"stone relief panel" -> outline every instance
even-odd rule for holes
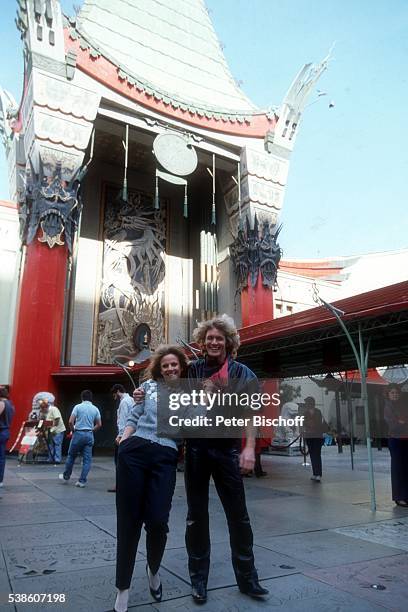
[[[74,86],[70,83],[57,78],[54,78],[49,75],[44,75],[37,73],[34,82],[34,100],[35,104],[68,114],[78,118],[82,118],[92,122],[95,119],[99,102],[99,95],[94,92],[78,86]]]
[[[75,119],[71,116],[67,117],[56,113],[52,111],[48,111],[35,107],[34,111],[35,129],[36,137],[42,140],[47,140],[53,143],[75,148],[83,151],[86,149],[92,129],[92,124],[84,120],[79,119]]]
[[[241,181],[241,195],[243,203],[252,202],[256,202],[269,208],[273,208],[278,211],[282,208],[284,188],[269,181],[248,175]]]
[[[241,172],[243,177],[247,174],[256,176],[263,179],[277,183],[283,186],[287,181],[289,166],[289,161],[272,154],[265,153],[264,151],[259,151],[245,147],[241,158]]]
[[[239,225],[239,210],[241,207],[241,218],[248,214],[253,222],[256,213],[260,223],[267,222],[273,225],[277,223],[280,212],[282,208],[289,165],[288,161],[276,155],[244,147],[241,152],[241,199],[240,204],[237,185],[224,194],[224,201],[229,220],[230,230],[234,238],[237,237]]]
[[[108,188],[106,192],[103,241],[103,266],[98,315],[97,363],[111,363],[115,359],[125,362],[134,357],[137,351],[133,341],[133,335],[137,326],[143,322],[150,327],[152,336],[150,345],[153,349],[164,340],[163,284],[165,272],[166,220],[166,204],[161,202],[160,210],[154,210],[153,197],[142,192],[129,190],[127,202],[117,198],[118,189]]]

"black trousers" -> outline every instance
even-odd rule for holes
[[[133,436],[120,444],[118,453],[116,505],[117,511],[117,544],[116,587],[121,590],[128,589],[131,582],[142,525],[145,524],[146,536],[147,562],[153,575],[159,570],[167,539],[169,514],[176,480],[177,450]]]
[[[391,456],[391,471],[392,499],[395,501],[408,501],[408,439],[394,438],[389,438],[388,445]]]
[[[253,548],[253,535],[246,506],[245,493],[239,466],[239,451],[234,448],[218,448],[195,445],[193,441],[187,441],[185,458],[185,480],[188,508],[186,531],[186,544],[190,577],[193,585],[202,582],[207,584],[210,562],[210,543],[208,506],[209,498],[209,481],[212,476],[227,519],[230,540],[232,563],[238,585],[244,587],[249,580],[258,578],[254,563]]]
[[[322,476],[322,466],[321,451],[323,443],[323,438],[306,438],[306,442],[309,450],[312,467],[313,475],[316,476]]]

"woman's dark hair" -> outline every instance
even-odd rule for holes
[[[180,347],[173,345],[160,345],[156,350],[150,359],[150,363],[143,377],[144,380],[150,379],[157,380],[162,378],[160,368],[161,360],[168,355],[175,355],[178,359],[180,366],[180,376],[184,378],[187,374],[187,369],[188,363],[184,352]]]
[[[9,399],[9,393],[6,387],[2,386],[0,386],[0,398],[7,399]]]
[[[111,393],[117,393],[115,392],[125,393],[126,391],[123,385],[121,384],[114,384],[111,389]]]
[[[92,391],[88,390],[83,390],[81,393],[81,400],[84,401],[92,401],[93,399],[93,395]]]
[[[401,386],[395,383],[390,383],[387,387],[387,391],[393,390],[397,390],[397,391],[401,392]]]

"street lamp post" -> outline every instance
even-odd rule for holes
[[[324,306],[330,312],[334,315],[342,329],[353,351],[357,364],[361,380],[361,399],[363,404],[368,458],[368,468],[369,476],[371,511],[376,512],[376,500],[371,441],[368,403],[367,382],[368,359],[370,343],[370,337],[368,340],[366,346],[364,346],[361,324],[358,324],[358,330],[359,346],[357,348],[344,322],[341,318],[345,313],[331,304],[324,301],[319,295],[316,284],[313,287],[313,298],[316,303]]]

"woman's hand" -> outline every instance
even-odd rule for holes
[[[136,389],[135,389],[133,393],[133,399],[136,404],[141,403],[143,402],[145,395],[145,390],[144,392],[143,388],[140,387]]]
[[[122,443],[127,439],[134,433],[135,429],[131,425],[127,425],[124,430],[122,436],[121,436],[118,444],[120,445]]]

